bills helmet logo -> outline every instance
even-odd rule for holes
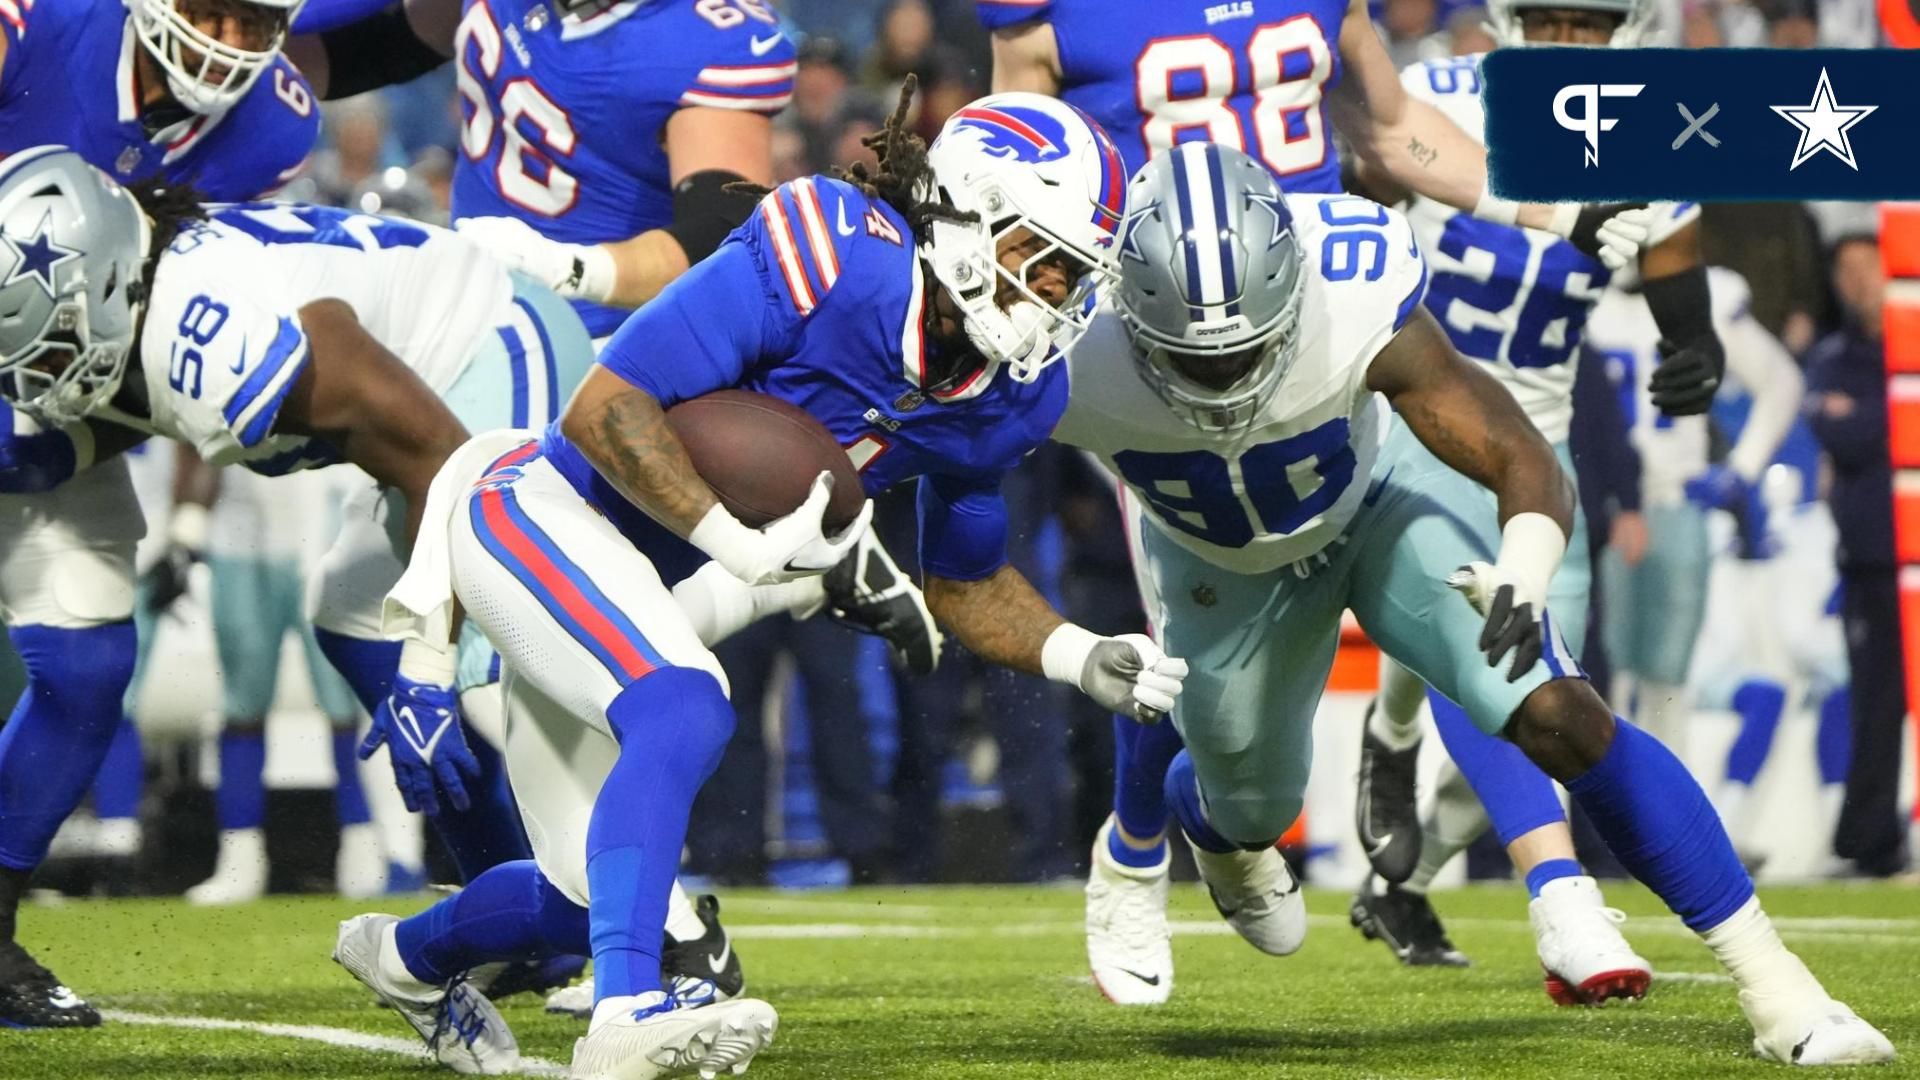
[[[1092,222],[1103,234],[1098,243],[1101,248],[1111,247],[1122,220],[1128,175],[1116,146],[1101,126],[1090,117],[1076,109],[1092,134],[1100,167],[1100,177]]]
[[[967,131],[977,134],[981,151],[996,157],[1032,164],[1040,164],[1061,159],[1069,153],[1064,124],[1040,110],[1018,106],[970,106],[955,113],[954,132]]]

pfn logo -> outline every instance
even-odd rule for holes
[[[1600,99],[1604,97],[1636,97],[1644,88],[1644,84],[1575,84],[1562,87],[1553,100],[1553,115],[1563,129],[1582,133],[1587,144],[1583,161],[1586,166],[1598,166],[1599,133],[1612,130],[1619,118],[1601,118],[1600,113]],[[1577,99],[1583,103],[1580,115],[1572,115],[1568,110],[1569,103]]]

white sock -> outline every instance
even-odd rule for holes
[[[1749,829],[1748,813],[1750,806],[1751,786],[1746,783],[1729,780],[1723,783],[1718,793],[1718,804],[1723,822],[1737,849],[1744,851],[1744,842]]]
[[[691,900],[677,879],[672,883],[665,931],[677,941],[696,940],[704,936],[706,930],[695,909]]]
[[[1448,760],[1442,767],[1433,803],[1422,823],[1423,831],[1421,855],[1413,875],[1401,888],[1416,893],[1424,893],[1442,868],[1491,826],[1486,812],[1458,767]]]
[[[817,576],[779,585],[748,586],[716,563],[709,562],[673,588],[673,596],[705,646],[712,647],[761,618],[780,613],[805,613],[824,602],[824,581]]]
[[[1424,700],[1426,687],[1416,675],[1383,653],[1380,659],[1380,686],[1368,724],[1368,732],[1393,750],[1406,750],[1420,741],[1421,733],[1418,724],[1419,707]]]
[[[1824,1001],[1826,992],[1800,959],[1785,947],[1756,897],[1750,897],[1732,916],[1700,935],[1726,969],[1744,993],[1749,992],[1771,999],[1812,997]]]
[[[388,989],[404,997],[415,1000],[430,1000],[441,992],[441,987],[420,980],[405,966],[397,945],[397,922],[388,925],[383,929],[376,964],[380,976]]]
[[[1643,681],[1639,688],[1637,715],[1638,724],[1684,760],[1686,756],[1686,741],[1691,710],[1691,704],[1685,687]]]

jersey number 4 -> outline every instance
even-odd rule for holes
[[[1323,86],[1332,69],[1332,50],[1316,20],[1305,13],[1253,30],[1243,57],[1210,33],[1150,40],[1135,62],[1137,103],[1143,116],[1141,137],[1150,154],[1170,148],[1185,136],[1228,145],[1256,155],[1279,177],[1317,167],[1327,160],[1329,144],[1320,107]],[[1249,114],[1251,141],[1242,115],[1227,100],[1250,87],[1253,99]]]
[[[456,32],[456,87],[466,113],[460,140],[463,152],[472,161],[481,162],[494,147],[496,132],[502,141],[495,172],[501,196],[531,212],[554,218],[570,210],[578,198],[578,179],[557,164],[554,156],[571,157],[578,140],[568,113],[529,78],[522,76],[509,79],[498,95],[498,116],[486,84],[499,74],[503,50],[503,38],[486,0],[477,0],[467,10]],[[527,137],[526,126],[539,130],[539,142]]]
[[[1357,462],[1349,440],[1349,421],[1338,417],[1300,435],[1248,448],[1232,461],[1207,449],[1164,454],[1127,450],[1114,455],[1114,464],[1165,524],[1220,547],[1240,548],[1262,535],[1289,535],[1331,507],[1352,481]]]

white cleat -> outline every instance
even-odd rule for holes
[[[587,1035],[577,1040],[569,1075],[575,1080],[642,1080],[695,1074],[710,1080],[723,1072],[744,1073],[753,1057],[772,1043],[778,1025],[777,1014],[768,1002],[747,998],[690,1007],[658,991],[627,999],[634,1007],[609,1009],[605,1001]]]
[[[1794,1001],[1782,995],[1760,995],[1744,989],[1739,994],[1740,1004],[1755,1029],[1753,1052],[1761,1058],[1785,1064],[1805,1066],[1829,1066],[1879,1064],[1893,1061],[1897,1053],[1887,1037],[1852,1011],[1848,1006],[1823,995],[1818,999]]]
[[[1578,876],[1549,881],[1529,904],[1529,914],[1543,971],[1547,995],[1559,1005],[1599,1005],[1614,999],[1641,999],[1646,995],[1653,976],[1649,963],[1634,952],[1619,930],[1625,914],[1604,905],[1598,883],[1591,876]]]
[[[220,835],[215,870],[209,878],[185,890],[185,900],[193,906],[226,906],[259,900],[265,894],[268,876],[268,864],[262,829],[225,829]]]
[[[554,991],[545,998],[545,1012],[568,1015],[581,1019],[590,1019],[594,1008],[595,986],[593,978],[589,976],[573,984]]]
[[[1217,910],[1244,939],[1261,951],[1279,957],[1299,950],[1307,931],[1307,915],[1300,887],[1276,847],[1217,854],[1192,845],[1195,862]]]
[[[400,920],[388,914],[364,914],[341,923],[332,958],[411,1024],[438,1061],[458,1073],[492,1075],[516,1072],[521,1057],[515,1039],[494,1005],[461,978],[445,988],[431,988],[423,995],[404,992],[382,974],[382,951],[393,949],[393,928]]]
[[[1111,817],[1099,831],[1094,842],[1086,894],[1086,938],[1088,958],[1095,985],[1107,999],[1118,1005],[1157,1005],[1168,1001],[1173,985],[1173,966],[1167,910],[1170,875],[1170,852],[1165,853],[1157,866],[1148,868],[1127,867],[1114,859],[1107,844],[1115,823]]]

